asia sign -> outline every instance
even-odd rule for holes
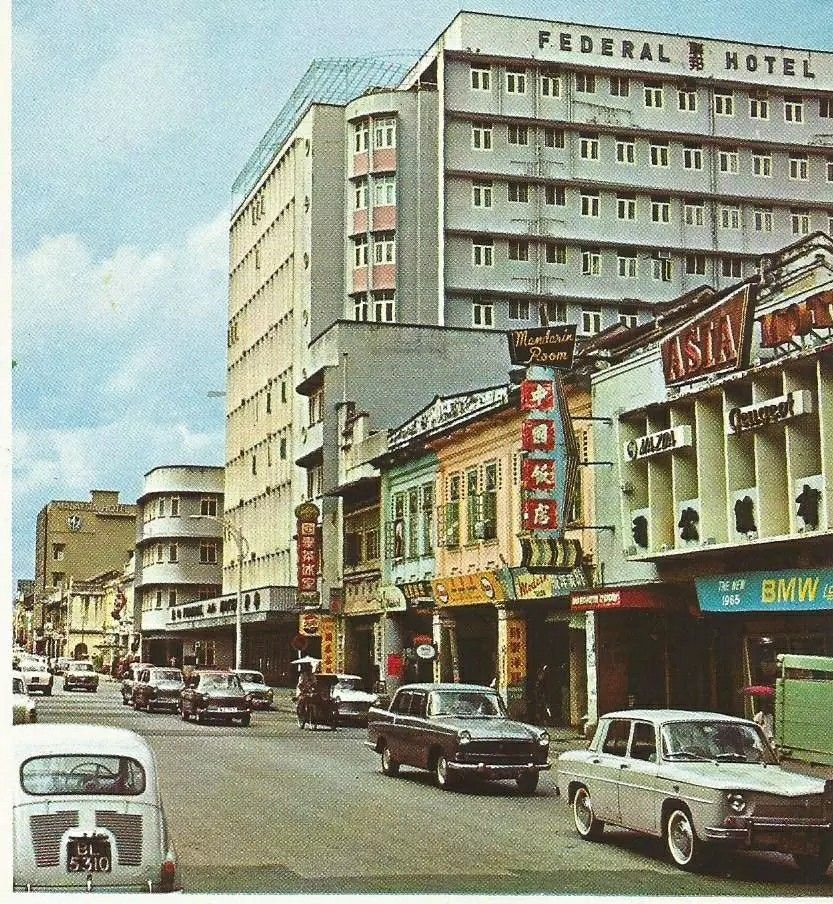
[[[751,285],[744,285],[712,307],[663,340],[661,346],[663,368],[666,385],[670,386],[695,380],[713,374],[726,372],[744,366],[747,362],[751,337]]]
[[[566,324],[562,325],[518,330],[508,332],[510,359],[512,364],[526,366],[535,365],[559,369],[568,369],[572,367],[576,341],[576,324]]]
[[[296,508],[297,576],[298,597],[300,602],[319,602],[318,577],[320,561],[320,554],[318,536],[318,527],[319,509],[312,502],[306,502]]]
[[[752,572],[697,578],[695,582],[700,609],[705,612],[720,612],[724,613],[756,611],[777,612],[833,611],[833,568]]]

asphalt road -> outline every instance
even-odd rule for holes
[[[53,698],[37,698],[41,722],[89,722],[130,728],[145,737],[155,750],[160,770],[163,797],[186,892],[313,892],[510,893],[666,895],[828,896],[833,894],[833,869],[824,884],[802,884],[789,857],[773,854],[746,854],[720,857],[707,873],[692,876],[668,865],[660,842],[621,830],[606,830],[603,844],[583,842],[575,834],[567,805],[555,795],[555,777],[545,772],[535,797],[517,796],[514,783],[477,784],[452,793],[438,790],[427,773],[404,769],[396,779],[381,775],[378,756],[363,745],[366,730],[352,726],[335,731],[300,731],[288,711],[256,713],[249,728],[183,723],[176,714],[136,712],[122,705],[117,683],[104,679],[97,694],[61,691],[59,678]]]

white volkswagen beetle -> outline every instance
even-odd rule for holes
[[[130,730],[93,725],[26,725],[15,729],[13,739],[13,879],[14,891],[56,892],[90,890],[112,892],[181,891],[174,849],[168,834],[159,790],[154,755],[144,739]]]

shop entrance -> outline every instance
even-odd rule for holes
[[[655,708],[667,705],[666,629],[665,617],[653,611],[630,611],[626,612],[603,612],[597,614],[597,638],[598,698],[599,713],[631,708]]]
[[[493,606],[459,607],[454,611],[456,639],[456,664],[460,682],[485,685],[490,685],[497,675],[497,612]],[[452,671],[454,671],[454,646],[452,642]]]
[[[571,721],[570,651],[569,613],[540,611],[527,611],[527,717],[537,725],[569,725]]]
[[[345,639],[345,669],[347,673],[358,675],[362,678],[366,688],[374,687],[378,677],[374,657],[374,621],[370,619],[362,620],[355,618],[345,619],[345,625],[347,632]]]

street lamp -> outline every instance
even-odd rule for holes
[[[247,553],[250,545],[239,529],[226,518],[210,515],[196,514],[189,517],[193,519],[212,521],[221,525],[226,533],[233,539],[237,547],[237,580],[235,626],[235,669],[242,669],[242,587],[244,546]]]

